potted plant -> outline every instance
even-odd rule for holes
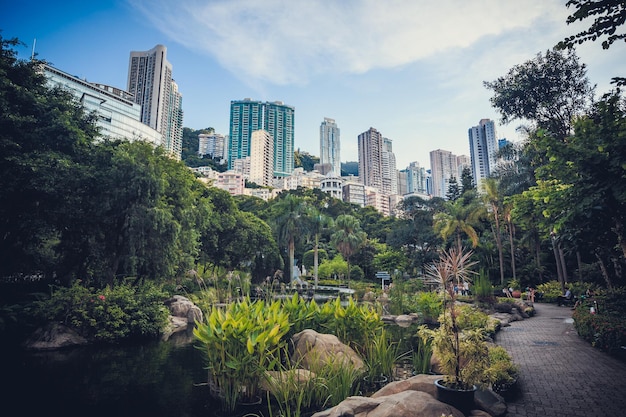
[[[519,370],[517,366],[513,362],[509,354],[502,346],[493,346],[489,348],[489,365],[484,372],[485,377],[483,381],[491,385],[493,391],[501,395],[506,398],[506,397],[517,382]]]
[[[365,351],[365,363],[367,367],[367,372],[364,381],[372,388],[379,389],[392,379],[395,364],[397,356],[397,343],[391,341],[386,330],[382,327],[372,339],[366,342]]]
[[[445,375],[440,379],[435,381],[438,399],[451,405],[464,412],[470,411],[474,404],[474,394],[478,385],[484,382],[484,370],[488,365],[488,349],[482,329],[474,329],[461,331],[458,320],[460,310],[456,304],[456,294],[453,286],[463,281],[469,281],[472,273],[470,269],[476,262],[470,262],[472,251],[464,252],[463,250],[451,249],[442,253],[439,260],[433,263],[428,272],[431,277],[437,279],[441,284],[443,289],[444,307],[441,315],[439,328],[434,330],[422,325],[418,332],[422,338],[431,342],[434,354],[439,360],[440,371]]]

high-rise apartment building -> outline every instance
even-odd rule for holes
[[[223,135],[215,133],[209,134],[202,133],[198,135],[198,153],[200,156],[205,155],[211,155],[212,158],[225,159],[225,151],[226,139]]]
[[[496,155],[498,147],[498,143],[496,135],[495,123],[489,119],[482,119],[477,126],[472,127],[468,131],[472,172],[475,185],[480,189],[480,182],[491,174],[495,168],[496,162]]]
[[[401,173],[403,183],[406,184],[406,188],[404,194],[409,194],[416,195],[414,194],[424,195],[428,195],[427,186],[427,177],[425,168],[419,166],[419,162],[411,162],[408,167],[404,170],[400,171]]]
[[[286,105],[281,101],[265,103],[265,112],[264,129],[267,130],[272,137],[274,142],[274,176],[281,177],[290,176],[294,169],[294,114],[295,110],[294,107]]]
[[[263,186],[271,186],[273,181],[273,158],[274,152],[273,148],[274,144],[270,134],[264,130],[257,130],[252,133],[251,140],[250,171],[250,181]]]
[[[324,120],[321,124],[320,129],[320,164],[330,166],[335,175],[340,176],[341,174],[340,145],[340,131],[334,119],[328,118],[324,118]]]
[[[182,146],[182,123],[183,118],[182,105],[182,96],[172,78],[172,66],[166,59],[167,48],[162,45],[156,45],[153,49],[146,51],[132,51],[130,55],[128,73],[128,90],[134,97],[134,101],[142,106],[141,115],[141,122],[160,132],[163,136],[163,148],[179,159]]]
[[[432,191],[433,196],[438,197],[445,198],[449,187],[449,180],[453,177],[458,179],[458,173],[457,156],[448,151],[440,149],[430,152]]]
[[[393,153],[392,140],[383,137],[382,167],[382,187],[381,192],[386,195],[394,195],[398,194],[397,170],[395,154]]]
[[[272,139],[274,145],[273,156],[273,175],[281,177],[288,176],[294,171],[294,107],[286,105],[281,102],[268,102],[254,101],[247,98],[243,100],[231,101],[229,142],[228,151],[228,164],[231,169],[235,160],[250,156],[252,132],[263,129],[268,132]]]
[[[358,136],[358,153],[359,157],[358,164],[360,181],[363,185],[382,190],[383,184],[382,178],[383,176],[383,164],[382,160],[383,148],[383,139],[382,134],[372,127],[370,129],[362,133]]]

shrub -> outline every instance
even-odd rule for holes
[[[621,353],[622,346],[626,345],[626,323],[623,318],[626,308],[623,304],[623,300],[624,294],[618,294],[611,296],[598,296],[593,299],[599,306],[599,311],[595,314],[590,313],[590,307],[597,304],[592,304],[592,300],[587,300],[578,306],[573,314],[574,325],[579,335],[593,346],[612,354],[616,354]]]
[[[430,291],[428,292],[420,292],[415,296],[416,312],[422,317],[424,321],[431,322],[435,322],[443,310],[443,301],[441,296],[435,292]]]
[[[557,298],[562,295],[561,284],[557,281],[548,281],[550,282],[539,284],[537,287],[537,291],[543,294],[542,300],[545,302],[556,302]]]
[[[51,297],[46,300],[36,302],[35,314],[44,321],[59,321],[74,328],[82,335],[90,340],[101,342],[115,342],[125,339],[139,339],[150,338],[158,336],[167,324],[169,312],[162,302],[167,298],[167,294],[153,284],[149,283],[136,287],[126,284],[110,287],[100,290],[84,287],[77,281],[70,288],[60,287],[53,287]]]

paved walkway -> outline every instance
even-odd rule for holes
[[[535,303],[536,314],[533,318],[511,323],[510,327],[503,328],[496,336],[496,343],[504,347],[520,367],[520,376],[517,389],[512,399],[507,400],[508,410],[506,417],[585,417],[626,416],[626,364],[592,347],[578,336],[574,328],[570,307],[559,307],[551,304]]]

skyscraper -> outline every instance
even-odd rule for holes
[[[162,45],[156,45],[153,49],[146,51],[131,51],[130,55],[128,73],[128,90],[134,97],[134,101],[142,106],[141,115],[141,122],[160,132],[163,136],[163,147],[179,159],[182,146],[182,96],[178,90],[178,87],[172,78],[172,66],[166,59],[167,48]]]
[[[341,176],[340,144],[340,130],[337,126],[335,120],[330,118],[324,118],[324,120],[321,124],[320,129],[320,164],[328,164],[337,176]]]
[[[382,193],[386,195],[394,195],[398,194],[397,170],[396,165],[396,159],[392,149],[392,140],[383,137],[382,167]]]
[[[361,133],[358,137],[358,153],[359,157],[358,164],[360,181],[363,185],[372,187],[382,191],[382,180],[383,168],[382,164],[383,142],[382,134],[372,127],[368,131]]]
[[[274,153],[273,148],[274,144],[270,134],[265,130],[257,130],[252,133],[251,140],[250,171],[250,181],[263,186],[271,186],[273,177],[273,157]]]
[[[268,131],[274,142],[274,176],[281,177],[290,176],[294,169],[294,107],[286,105],[282,102],[276,101],[277,102],[265,103],[265,112],[264,129]]]
[[[468,131],[472,172],[475,185],[480,189],[480,184],[481,180],[487,178],[492,173],[495,168],[496,162],[496,154],[498,147],[498,143],[496,135],[495,123],[489,119],[482,119],[477,126],[472,127]]]
[[[430,152],[431,173],[432,185],[432,192],[433,196],[438,197],[445,198],[449,187],[449,180],[453,177],[459,179],[458,174],[457,157],[449,151],[439,149]]]
[[[273,166],[274,176],[288,176],[293,172],[294,166],[294,114],[295,110],[292,106],[288,106],[281,102],[264,102],[247,99],[231,101],[229,142],[228,151],[228,164],[231,169],[235,160],[250,156],[252,133],[257,130],[266,130],[272,138],[273,144]]]

